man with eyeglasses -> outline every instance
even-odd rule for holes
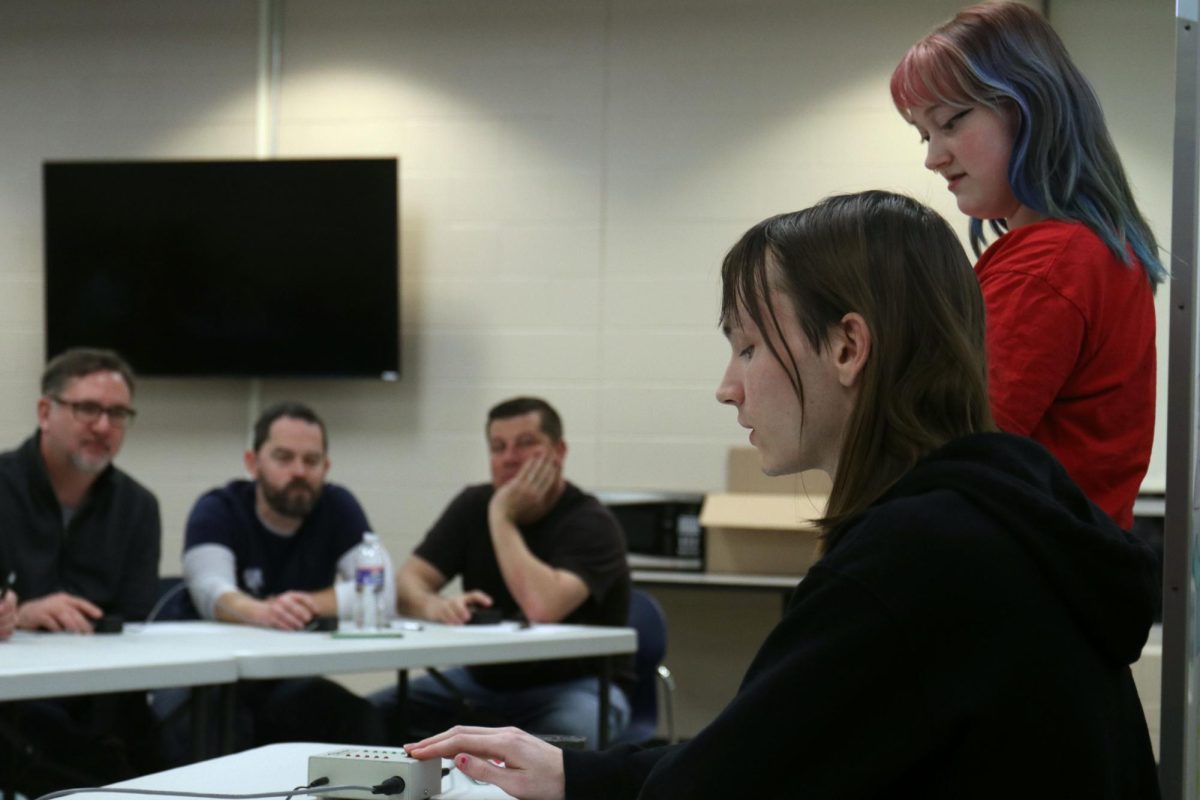
[[[134,417],[132,369],[112,351],[80,348],[68,350],[52,359],[44,369],[37,406],[38,429],[16,449],[0,455],[0,528],[3,532],[5,574],[0,577],[19,598],[15,624],[21,629],[90,634],[105,614],[113,620],[143,620],[156,600],[161,533],[159,507],[153,494],[113,464]],[[28,797],[76,783],[85,776],[105,783],[156,768],[144,693],[25,702],[20,704],[21,767],[15,779]]]
[[[129,620],[143,619],[156,599],[161,530],[158,504],[153,494],[112,464],[135,415],[132,405],[133,379],[131,369],[117,354],[104,350],[72,349],[50,360],[42,376],[42,395],[37,402],[38,430],[17,449],[0,455],[0,516],[9,544],[9,556],[19,602],[17,627],[91,634],[94,623],[107,613]]]

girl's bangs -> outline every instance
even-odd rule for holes
[[[762,290],[763,279],[761,275],[766,248],[760,225],[745,234],[727,254],[722,267],[722,294],[721,321],[723,325],[741,326],[741,313],[745,309],[755,324],[760,322],[755,313]]]
[[[987,100],[974,90],[962,54],[945,38],[935,34],[916,44],[906,54],[894,71],[890,83],[892,99],[899,112],[908,119],[911,109],[922,108],[937,104],[952,107],[966,107],[976,103],[986,104]]]

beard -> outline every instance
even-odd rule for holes
[[[86,475],[100,475],[104,470],[108,469],[108,465],[113,463],[112,453],[104,453],[100,456],[87,456],[79,452],[68,453],[67,458],[73,467]]]
[[[70,462],[74,468],[86,474],[93,475],[97,475],[102,472],[112,463],[112,456],[90,457],[75,453],[69,455]]]
[[[295,519],[302,519],[309,514],[320,496],[321,487],[314,487],[302,479],[298,478],[283,487],[274,487],[264,481],[260,481],[260,485],[264,499],[269,507],[276,513],[282,516]]]

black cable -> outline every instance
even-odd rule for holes
[[[321,777],[316,779],[309,784],[295,787],[292,793],[288,794],[285,800],[290,800],[294,794],[313,788],[327,785],[330,780],[326,777]]]
[[[383,795],[398,795],[404,792],[406,784],[402,777],[398,776],[392,776],[371,789],[372,793]]]
[[[68,789],[53,792],[40,796],[35,800],[54,800],[58,798],[80,793],[109,793],[175,797],[208,798],[212,800],[257,800],[264,798],[289,797],[302,790],[307,794],[321,795],[333,792],[352,790],[368,792],[375,792],[375,787],[360,785],[323,786],[313,791],[313,785],[319,785],[317,780],[308,786],[287,790],[246,794],[227,794],[127,788],[89,787]]]

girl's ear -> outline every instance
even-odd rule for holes
[[[858,384],[871,350],[872,342],[871,332],[865,318],[857,312],[849,312],[835,325],[830,338],[830,348],[839,381],[843,387],[852,388]]]

